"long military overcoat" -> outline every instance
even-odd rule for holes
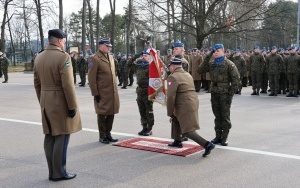
[[[199,106],[199,102],[198,98],[196,94],[193,80],[192,76],[181,68],[178,68],[168,77],[167,82],[168,86],[167,87],[167,115],[171,117],[174,115],[176,116],[180,124],[180,127],[183,134],[192,131],[200,129],[199,125],[198,110]]]
[[[197,70],[200,65],[203,61],[203,57],[198,55],[197,56],[191,55],[190,58],[190,63],[191,63],[190,67],[190,71],[192,76],[194,80],[201,80],[201,74],[198,73]]]
[[[34,85],[41,109],[43,130],[44,134],[51,134],[54,136],[64,134],[70,134],[78,131],[82,129],[81,119],[78,107],[77,102],[74,84],[72,63],[69,55],[63,51],[59,47],[49,44],[45,50],[37,55],[34,62]],[[76,108],[77,114],[72,118],[68,117],[68,110],[72,110]]]
[[[107,55],[103,54],[102,52],[98,51],[89,59],[88,68],[89,66],[88,75],[88,79],[91,92],[92,96],[97,96],[98,94],[101,98],[99,104],[94,100],[94,105],[96,114],[105,115],[113,115],[119,112],[120,105],[119,98],[116,81],[115,68],[113,56],[107,54]]]

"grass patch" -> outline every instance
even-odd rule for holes
[[[11,66],[11,64],[8,68],[8,72],[23,72],[25,70],[25,66],[23,65]]]

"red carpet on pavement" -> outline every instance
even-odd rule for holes
[[[183,143],[183,147],[181,148],[169,147],[168,144],[172,142],[166,141],[157,140],[155,139],[143,138],[137,137],[139,138],[135,138],[119,142],[113,145],[118,146],[130,148],[143,150],[161,153],[173,155],[182,156],[187,156],[204,149],[203,147],[197,145],[187,144]]]

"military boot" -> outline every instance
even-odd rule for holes
[[[228,142],[227,137],[228,139],[229,130],[223,130],[222,134],[221,143],[222,146],[228,146]]]
[[[221,143],[221,141],[222,131],[220,130],[215,130],[216,134],[216,137],[210,141],[212,142],[210,143],[217,144]]]
[[[294,91],[293,95],[294,97],[298,97],[298,92],[296,91]]]
[[[293,95],[290,91],[286,96],[287,97],[293,97]]]
[[[256,94],[256,95],[260,95],[259,94],[260,89],[257,89]]]
[[[143,132],[143,136],[148,136],[152,135],[152,127],[150,127],[146,128],[147,129]]]
[[[256,95],[256,90],[253,89],[253,93],[250,94],[252,95]]]
[[[138,131],[138,135],[143,136],[144,133],[147,129],[144,125],[143,128],[139,133]]]
[[[183,141],[179,141],[175,140],[173,141],[175,142],[168,144],[168,146],[173,147],[182,148],[183,147],[182,142]]]
[[[275,95],[274,92],[272,92],[267,96],[274,96]],[[277,95],[277,94],[276,93],[276,95]]]

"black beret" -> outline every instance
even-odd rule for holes
[[[52,29],[54,30],[49,30],[48,32],[48,36],[52,36],[58,38],[66,38],[67,36],[62,30],[58,29]]]
[[[175,58],[170,61],[170,65],[173,65],[171,64],[176,65],[181,65],[182,63],[181,59],[177,58]]]

